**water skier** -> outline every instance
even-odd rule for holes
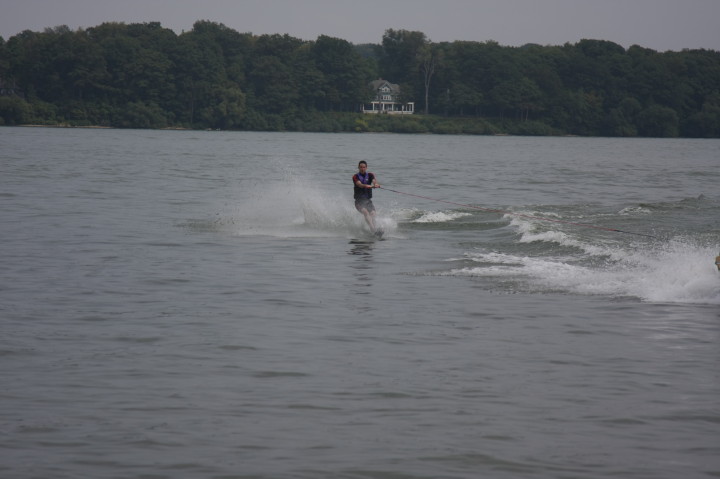
[[[358,211],[362,213],[372,232],[378,236],[382,235],[382,230],[378,230],[375,225],[374,219],[376,214],[374,206],[372,202],[372,189],[380,187],[374,174],[367,171],[367,161],[361,160],[358,165],[358,173],[353,175],[354,192],[355,206]]]

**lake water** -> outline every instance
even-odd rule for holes
[[[713,263],[720,250],[720,140],[607,139],[0,128],[0,476],[10,478],[522,478],[703,478],[720,476],[720,274]],[[353,207],[351,177],[362,158],[386,189],[375,190],[374,200],[386,237],[376,242]]]

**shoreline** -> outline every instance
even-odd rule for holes
[[[248,130],[230,129],[226,130],[214,129],[197,129],[185,127],[139,128],[123,128],[110,126],[96,125],[89,125],[77,126],[66,124],[42,125],[44,124],[20,124],[18,125],[0,125],[0,127],[31,128],[82,129],[100,129],[137,130],[174,131],[215,131],[238,132],[261,132],[284,133],[341,133],[364,134],[391,134],[414,135],[463,136],[484,136],[507,137],[534,137],[577,138],[615,138],[638,139],[675,139],[679,140],[684,139],[700,140],[707,139],[719,139],[714,137],[706,138],[677,136],[671,137],[643,136],[587,136],[563,133],[539,135],[508,133],[504,132],[486,133],[469,133],[465,132],[455,133],[442,133],[430,131],[416,132],[381,131],[335,131],[337,132],[305,130],[301,131],[293,130]]]
[[[125,129],[116,127],[99,125],[88,125],[78,126],[66,124],[45,125],[41,124],[21,124],[19,125],[2,125],[5,126],[10,126],[30,128],[64,128],[73,129],[77,128],[84,129]],[[183,127],[167,127],[163,128],[140,128],[138,129],[157,130],[174,130],[191,131],[194,129]]]

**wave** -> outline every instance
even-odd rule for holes
[[[629,206],[622,209],[618,212],[619,215],[630,216],[641,214],[645,215],[652,214],[652,209],[647,207],[635,205],[633,206]]]
[[[615,297],[632,296],[648,302],[679,303],[720,304],[720,274],[714,264],[714,259],[717,254],[716,247],[695,244],[692,240],[677,239],[668,243],[645,248],[613,250],[609,247],[589,246],[584,247],[585,255],[547,256],[533,256],[520,253],[511,254],[495,251],[472,251],[456,261],[471,262],[472,265],[453,269],[439,274],[455,276],[470,276],[511,282],[513,288],[533,292],[566,292],[575,294],[602,295]]]
[[[719,206],[717,202],[703,194],[701,194],[696,197],[689,197],[677,201],[652,203],[641,203],[638,207],[645,210],[654,211],[688,210],[704,210],[716,208]]]
[[[426,212],[416,219],[412,220],[413,223],[443,223],[452,221],[462,217],[473,216],[469,213],[459,212]]]
[[[704,218],[703,228],[696,228],[697,217],[684,218],[685,232],[668,238],[657,239],[586,228],[582,225],[545,222],[540,218],[560,218],[592,225],[619,221],[624,228],[646,230],[653,221],[667,221],[665,216],[648,217],[651,207],[623,207],[612,213],[585,205],[576,206],[523,208],[519,216],[506,213],[502,219],[509,221],[510,233],[481,242],[461,258],[452,258],[448,260],[463,266],[429,274],[486,278],[490,288],[500,287],[516,292],[552,292],[619,297],[635,297],[648,302],[720,304],[720,274],[714,264],[714,257],[718,255],[717,232]],[[677,201],[678,207],[705,201],[701,198]],[[674,217],[672,222],[675,230],[683,231],[682,219]],[[669,209],[664,203],[661,209]]]
[[[713,263],[718,250],[716,230],[712,228],[666,240],[657,240],[586,228],[581,225],[546,222],[536,217],[564,219],[593,225],[600,224],[647,231],[651,222],[664,220],[656,211],[669,209],[667,204],[618,207],[615,211],[587,205],[520,207],[521,215],[455,210],[434,211],[395,206],[379,201],[377,222],[386,232],[387,237],[406,238],[407,232],[441,228],[453,233],[453,241],[459,241],[456,234],[466,234],[464,244],[472,248],[461,257],[449,259],[456,266],[427,274],[486,278],[490,288],[500,287],[522,292],[557,292],[618,297],[635,297],[648,302],[720,304],[720,274]],[[331,237],[356,238],[368,235],[368,228],[345,189],[334,191],[308,188],[304,181],[284,180],[243,191],[243,200],[223,210],[212,222],[193,222],[189,226],[197,229],[220,230],[239,236],[308,237]],[[678,201],[678,205],[702,203],[704,198]]]
[[[584,253],[597,257],[604,257],[619,260],[622,255],[614,244],[592,243],[580,238],[575,230],[575,235],[557,230],[552,230],[538,231],[539,226],[536,222],[530,221],[524,218],[512,217],[510,220],[510,226],[515,227],[516,231],[520,234],[519,243],[524,244],[538,242],[556,244],[563,247],[577,249]]]

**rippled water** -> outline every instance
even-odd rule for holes
[[[712,262],[720,252],[720,140],[683,140],[295,134],[0,128],[0,374],[0,476],[16,478],[197,478],[478,478],[683,478],[720,476],[720,275]],[[374,193],[386,239],[375,242],[352,205],[350,177],[364,158],[385,188]]]

